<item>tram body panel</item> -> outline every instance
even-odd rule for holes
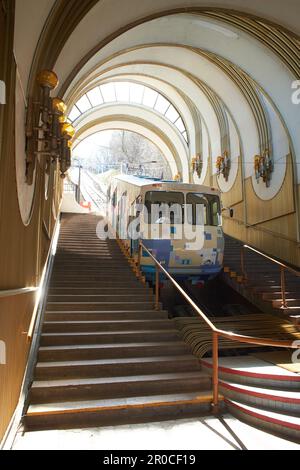
[[[128,232],[128,227],[131,222],[140,228],[140,237],[144,244],[171,274],[178,279],[190,280],[194,283],[201,281],[207,281],[213,278],[223,269],[224,239],[221,223],[221,209],[219,199],[219,192],[215,189],[193,184],[186,184],[174,182],[165,182],[123,175],[114,178],[111,188],[111,209],[109,213],[110,222],[119,236],[129,247],[133,256],[137,257],[138,239],[131,239]],[[165,224],[163,220],[150,219],[149,213],[144,214],[139,209],[145,206],[152,210],[151,201],[159,202],[166,200],[170,206],[173,199],[180,201],[179,208],[182,200],[183,220],[190,217],[185,213],[186,205],[191,198],[198,196],[203,203],[203,209],[205,224],[197,225],[197,221],[190,219],[190,230],[201,232],[201,240],[196,243],[185,235],[185,226],[183,222],[176,223],[176,215],[173,214],[174,220]],[[155,266],[153,261],[143,249],[141,260],[141,268],[148,280],[153,280],[155,275]],[[194,218],[194,213],[190,216]]]

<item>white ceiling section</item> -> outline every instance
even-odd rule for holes
[[[95,88],[93,88],[83,95],[80,98],[71,109],[68,118],[76,127],[76,120],[80,116],[79,112],[82,114],[93,108],[109,103],[125,103],[147,107],[162,115],[176,127],[184,138],[188,144],[188,136],[186,127],[181,115],[171,102],[154,89],[144,85],[127,81],[111,81],[113,82],[101,84]]]
[[[23,89],[26,90],[31,66],[38,41],[46,20],[56,0],[16,0],[15,9],[15,27],[14,48],[14,52],[22,84]]]
[[[219,180],[223,190],[229,191],[237,174],[239,157],[243,163],[243,177],[252,177],[254,155],[261,153],[268,125],[273,138],[274,162],[280,162],[280,168],[275,170],[271,188],[256,187],[258,195],[264,199],[270,198],[279,190],[285,170],[285,158],[291,147],[300,162],[300,109],[291,102],[291,82],[297,78],[280,58],[275,47],[273,49],[259,41],[258,31],[255,37],[244,21],[246,13],[280,25],[295,33],[300,33],[299,20],[300,8],[298,0],[287,0],[283,9],[281,0],[253,0],[249,3],[242,0],[159,0],[99,0],[77,25],[62,48],[54,68],[59,77],[71,118],[76,127],[98,115],[102,122],[108,111],[115,115],[116,109],[128,112],[130,126],[141,125],[149,118],[149,126],[160,119],[159,133],[167,139],[173,134],[177,146],[177,168],[181,168],[186,178],[190,178],[190,160],[200,149],[207,165],[207,159],[211,156],[213,166],[227,143],[232,154],[232,170],[228,182]],[[17,0],[15,51],[23,84],[26,85],[35,47],[47,16],[54,4],[54,0]],[[222,16],[209,17],[211,8],[222,9]],[[225,19],[234,13],[241,12],[235,24]],[[77,74],[69,84],[69,79],[76,68]],[[118,122],[126,122],[125,114]]]
[[[291,83],[295,79],[290,72],[278,59],[275,53],[244,32],[232,26],[224,25],[219,21],[207,19],[198,15],[180,14],[157,19],[136,27],[118,37],[100,50],[82,69],[70,87],[69,91],[76,89],[76,85],[86,74],[86,80],[89,80],[89,74],[98,64],[102,64],[112,56],[121,53],[119,52],[147,44],[179,44],[202,49],[225,58],[247,72],[271,98],[277,108],[281,112],[283,119],[286,123],[292,138],[296,155],[300,155],[300,136],[298,131],[300,124],[300,115],[298,107],[291,102]],[[144,61],[147,62],[147,57],[144,53]],[[59,61],[56,66],[59,68]]]

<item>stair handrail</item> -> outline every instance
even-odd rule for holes
[[[218,376],[219,364],[219,337],[223,337],[234,341],[256,345],[294,349],[298,349],[299,345],[294,342],[283,340],[272,340],[265,338],[261,338],[241,335],[236,333],[218,329],[202,310],[198,306],[170,274],[155,257],[147,247],[139,240],[138,258],[137,265],[139,272],[141,272],[141,265],[142,251],[144,250],[148,255],[154,261],[156,269],[155,290],[155,306],[158,311],[159,307],[159,277],[160,271],[170,280],[175,287],[182,295],[209,327],[212,332],[212,338],[213,378],[213,397],[212,406],[215,412],[218,412],[219,400],[219,380]]]
[[[13,297],[19,295],[23,295],[28,293],[32,293],[38,290],[38,287],[23,287],[21,288],[17,288],[5,290],[0,290],[0,298],[11,297]]]
[[[286,289],[285,274],[285,270],[290,272],[298,277],[300,276],[300,271],[299,271],[276,259],[266,254],[251,246],[246,244],[241,244],[240,258],[241,270],[243,278],[243,282],[248,282],[248,278],[245,264],[245,255],[244,251],[247,250],[251,251],[273,263],[280,267],[281,296],[281,309],[287,310],[289,308],[287,304],[286,297]]]

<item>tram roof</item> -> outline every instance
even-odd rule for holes
[[[130,175],[121,174],[114,177],[116,179],[139,187],[154,186],[157,188],[163,188],[175,190],[177,189],[183,191],[189,191],[213,193],[217,193],[221,192],[217,189],[202,185],[192,184],[179,182],[175,181],[163,180],[156,178],[145,177]]]

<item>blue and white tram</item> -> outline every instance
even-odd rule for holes
[[[108,190],[109,217],[110,222],[118,235],[130,248],[132,255],[137,256],[138,238],[142,240],[144,244],[174,277],[181,280],[189,280],[193,283],[207,281],[215,277],[222,269],[224,249],[224,239],[222,227],[220,195],[218,190],[195,184],[188,184],[172,181],[164,181],[142,177],[124,175],[114,176]],[[147,253],[143,251],[141,261],[141,267],[148,281],[153,280],[155,273],[155,265]]]

